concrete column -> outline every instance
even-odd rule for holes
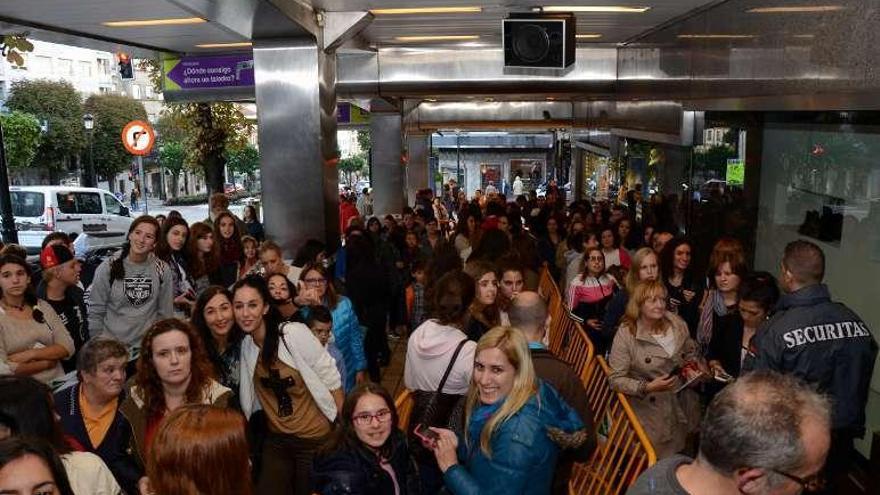
[[[433,180],[430,173],[429,159],[430,151],[430,136],[426,134],[406,135],[406,144],[408,156],[408,162],[406,166],[407,196],[407,204],[413,204],[418,190],[423,189],[430,188]]]
[[[336,145],[336,96],[335,92],[336,74],[335,55],[326,53],[318,47],[314,38],[254,41],[255,89],[259,124],[258,135],[261,153],[262,199],[266,231],[269,237],[279,243],[287,256],[291,256],[308,239],[313,238],[326,241],[331,249],[339,242],[337,172],[335,159]]]
[[[389,214],[401,213],[406,204],[405,189],[405,168],[401,162],[402,144],[402,118],[399,112],[391,113],[377,112],[371,112],[370,121],[371,143],[371,155],[373,170],[372,186],[373,190],[374,212],[377,216]]]

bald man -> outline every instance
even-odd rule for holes
[[[573,462],[586,462],[596,446],[595,430],[585,388],[579,377],[569,365],[552,354],[542,343],[550,323],[550,317],[546,304],[537,292],[527,291],[518,294],[512,299],[509,311],[510,324],[524,333],[528,341],[535,371],[538,378],[553,386],[570,406],[577,411],[590,435],[589,439],[576,451],[565,451],[560,456],[554,476],[552,493],[567,493],[570,474]]]

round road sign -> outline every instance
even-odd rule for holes
[[[123,144],[126,150],[131,154],[143,156],[149,154],[155,142],[155,133],[150,124],[144,121],[137,120],[129,122],[124,128],[121,135]]]

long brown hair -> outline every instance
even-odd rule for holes
[[[164,393],[161,381],[152,360],[152,343],[157,336],[173,331],[179,331],[185,334],[189,340],[191,358],[190,365],[190,381],[186,391],[186,403],[201,403],[205,397],[205,393],[213,378],[213,370],[201,339],[192,325],[182,320],[173,318],[156,321],[146,332],[141,342],[140,355],[136,366],[137,371],[134,381],[142,396],[149,415],[160,415],[164,413],[166,408]]]
[[[171,255],[173,254],[167,238],[168,234],[172,228],[181,225],[185,227],[187,231],[187,242],[189,238],[189,225],[183,218],[174,216],[169,216],[162,225],[161,234],[157,240],[156,247],[154,251],[157,257],[167,262],[171,262]],[[187,244],[185,242],[180,254],[186,255]]]
[[[166,495],[251,495],[252,489],[244,416],[234,410],[202,405],[186,405],[176,410],[163,421],[158,429],[147,459],[146,473],[154,493]]]
[[[219,254],[219,240],[214,235],[213,228],[209,225],[203,222],[197,222],[190,226],[190,231],[187,243],[187,257],[191,274],[195,280],[207,274],[215,272],[220,267]],[[211,252],[202,254],[198,248],[198,240],[205,237],[208,233],[215,237]]]

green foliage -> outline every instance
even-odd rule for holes
[[[25,63],[22,53],[30,52],[34,50],[34,45],[26,39],[26,35],[19,33],[12,33],[0,35],[0,56],[5,57],[8,62],[14,66],[22,67]]]
[[[258,150],[252,145],[249,144],[242,148],[227,151],[226,155],[228,168],[234,173],[251,176],[260,168],[260,155]]]
[[[46,120],[48,124],[48,132],[44,135],[33,161],[33,165],[44,167],[51,171],[58,171],[64,168],[72,156],[78,155],[83,149],[86,143],[82,120],[84,112],[82,103],[79,95],[70,83],[44,80],[23,80],[12,84],[9,97],[6,102],[6,107],[10,110],[32,114],[39,120]]]
[[[127,123],[133,120],[147,120],[147,114],[141,103],[127,96],[126,95],[93,95],[88,98],[85,104],[85,110],[93,115],[95,120],[93,135],[94,164],[96,173],[105,177],[109,177],[128,169],[132,160],[132,155],[125,150],[121,140],[122,130]]]
[[[0,115],[0,124],[2,124],[3,134],[7,163],[9,167],[22,169],[30,165],[37,152],[41,138],[40,122],[32,115],[21,112],[13,112],[7,115]]]
[[[185,165],[186,153],[182,143],[175,141],[163,141],[160,147],[158,156],[162,166],[173,174],[178,174],[182,172]]]
[[[694,152],[694,164],[695,170],[714,170],[716,177],[725,177],[727,168],[727,160],[730,158],[736,158],[736,150],[732,147],[728,145],[717,145],[706,149],[701,152]]]
[[[366,168],[367,162],[364,156],[360,155],[355,155],[347,158],[340,159],[338,163],[338,170],[346,174],[348,183],[352,184],[352,175],[357,173]]]
[[[356,137],[358,145],[361,151],[365,153],[369,153],[371,146],[371,136],[369,130],[358,130],[356,133]]]

